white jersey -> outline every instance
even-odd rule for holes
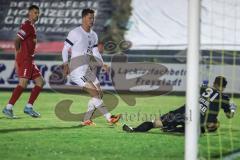
[[[72,48],[71,49],[71,53],[72,51],[71,58],[72,60],[74,57],[83,56],[81,55],[92,54],[87,52],[92,52],[93,47],[95,47],[96,46],[98,42],[98,38],[96,33],[92,30],[89,31],[91,32],[87,32],[80,26],[70,31],[65,41],[65,44]]]
[[[70,49],[71,47],[71,57],[70,72],[71,70],[70,76],[71,80],[80,86],[83,87],[87,81],[91,81],[95,83],[99,83],[99,82],[96,77],[96,73],[93,73],[90,67],[91,61],[90,57],[93,56],[101,63],[103,63],[102,57],[98,51],[97,45],[98,43],[98,38],[96,33],[92,30],[89,31],[91,32],[87,32],[80,26],[70,31],[64,43],[64,48],[62,53],[63,55],[63,61],[66,62],[67,55],[66,50]]]

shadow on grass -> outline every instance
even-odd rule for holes
[[[148,132],[128,132],[122,131],[123,133],[130,134],[147,134],[164,135],[179,136],[184,136],[184,133],[180,131],[176,132],[178,131],[161,131],[161,130],[158,132],[150,132],[152,131]],[[204,133],[199,136],[202,137],[203,137],[207,135],[207,134],[213,136],[218,136],[220,135],[216,132],[210,132],[208,133]],[[238,132],[240,130],[231,130],[234,132]],[[221,133],[221,135],[229,135],[226,133]]]
[[[132,134],[147,134],[152,135],[150,134],[155,135],[159,135],[159,136],[163,135],[178,136],[184,136],[184,134],[183,133],[175,132],[161,132],[163,131],[155,132],[127,132],[123,131],[118,133]]]
[[[231,160],[239,158],[238,159],[240,158],[240,148],[237,149],[233,150],[234,151],[227,152],[222,154],[223,158],[223,160],[230,160],[231,158]],[[217,155],[214,155],[210,157],[213,158],[217,159],[221,157],[218,153]],[[233,158],[234,157],[236,158]]]
[[[21,117],[16,117],[12,118],[6,117],[0,117],[0,119],[15,120],[16,119],[24,119]]]
[[[70,129],[78,129],[83,127],[85,126],[78,125],[78,126],[62,127],[51,127],[35,128],[20,128],[4,129],[0,129],[0,134],[3,133],[19,132],[31,131],[35,131],[50,130],[55,130]]]

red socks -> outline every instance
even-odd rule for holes
[[[37,98],[42,89],[43,88],[39,86],[35,86],[32,90],[28,103],[33,105],[33,104]]]
[[[14,105],[21,95],[24,89],[22,86],[18,85],[14,90],[11,97],[9,101],[9,104]],[[31,104],[35,103],[34,102],[37,98],[42,89],[42,87],[36,86],[35,86],[32,90],[28,103]]]
[[[14,105],[18,99],[21,95],[24,89],[22,86],[18,85],[14,90],[11,97],[9,101],[9,105],[10,104]]]

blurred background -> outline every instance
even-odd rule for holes
[[[0,0],[0,19],[0,88],[10,89],[14,88],[18,81],[14,68],[14,47],[13,42],[20,24],[26,17],[27,9],[31,4],[35,4],[39,6],[41,10],[41,14],[39,20],[36,25],[38,42],[36,52],[36,61],[47,83],[43,88],[50,89],[49,83],[54,76],[51,76],[57,69],[61,62],[61,52],[65,38],[70,30],[81,24],[81,12],[83,8],[89,7],[96,10],[96,21],[93,29],[98,33],[101,50],[105,61],[110,65],[112,57],[116,55],[123,54],[127,55],[127,62],[145,62],[158,63],[167,67],[168,71],[156,81],[164,81],[173,86],[172,92],[185,92],[186,85],[185,81],[186,77],[186,59],[187,37],[187,19],[188,15],[187,10],[188,4],[188,0],[173,0],[169,1],[159,0],[151,0],[151,3],[145,0],[104,0],[90,0],[86,1],[70,0],[65,1],[53,0],[22,0],[16,1]],[[202,0],[201,5],[201,65],[200,82],[207,79],[211,83],[216,75],[223,75],[227,77],[229,82],[226,92],[234,94],[240,94],[239,76],[240,72],[239,66],[240,62],[239,56],[240,44],[240,1],[234,0]],[[98,69],[97,75],[101,82],[102,88],[106,90],[114,90],[110,74]],[[32,83],[29,88],[33,87]],[[134,70],[135,68],[128,68]],[[146,86],[152,87],[146,84]]]

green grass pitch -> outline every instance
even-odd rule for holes
[[[63,121],[57,118],[54,111],[57,103],[63,99],[70,99],[74,101],[71,107],[71,112],[76,113],[80,113],[86,110],[86,106],[89,98],[85,96],[47,92],[41,93],[35,104],[36,110],[40,112],[42,117],[38,119],[34,119],[28,116],[23,113],[23,108],[29,96],[29,92],[25,92],[16,104],[14,108],[14,112],[20,119],[7,119],[0,113],[0,159],[4,160],[7,159],[15,160],[13,159],[32,160],[49,159],[68,160],[72,159],[95,160],[108,160],[106,159],[128,160],[132,159],[141,160],[155,159],[174,160],[183,159],[184,155],[184,136],[180,134],[167,134],[162,132],[158,129],[154,129],[147,133],[126,133],[122,131],[122,123],[126,123],[135,126],[140,123],[153,117],[162,114],[183,104],[185,100],[185,96],[142,96],[136,99],[136,106],[129,106],[118,96],[119,101],[118,105],[112,112],[113,114],[122,113],[123,115],[121,122],[114,127],[110,127],[102,116],[94,119],[96,126],[84,127],[79,127],[79,122],[69,122]],[[240,149],[240,116],[238,114],[231,120],[227,120],[222,111],[219,118],[221,123],[219,131],[215,133],[207,134],[201,136],[199,142],[199,155],[200,159],[221,159],[227,154]],[[0,102],[1,110],[7,102],[12,92],[0,92]],[[236,98],[235,101],[240,107],[240,100]]]

